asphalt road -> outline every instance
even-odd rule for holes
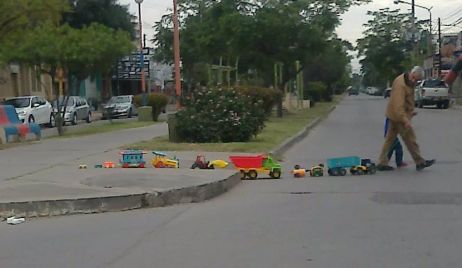
[[[424,156],[438,158],[437,165],[418,173],[413,166],[400,170],[368,176],[327,177],[294,179],[286,172],[281,180],[244,181],[229,193],[205,203],[184,205],[165,208],[93,215],[85,215],[33,220],[17,226],[0,225],[0,267],[14,268],[19,267],[122,267],[205,268],[212,267],[229,268],[268,267],[377,268],[401,267],[412,268],[460,267],[462,238],[462,183],[459,173],[462,168],[462,127],[460,123],[462,110],[446,110],[426,109],[419,111],[414,124]],[[326,121],[322,123],[304,140],[288,151],[285,163],[287,172],[294,164],[310,165],[325,161],[329,157],[352,155],[377,158],[383,139],[383,123],[384,99],[360,95],[346,98]],[[407,152],[404,157],[409,160]]]

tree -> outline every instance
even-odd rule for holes
[[[387,8],[377,11],[369,11],[367,14],[373,17],[365,25],[367,29],[363,32],[365,37],[358,40],[358,45],[357,47],[359,56],[364,58],[360,62],[362,66],[361,70],[364,75],[364,83],[367,85],[380,86],[384,86],[389,83],[399,74],[403,72],[412,65],[412,52],[415,45],[413,41],[406,39],[406,25],[409,25],[409,19],[407,14],[403,14],[396,10],[392,10]],[[426,53],[425,49],[419,52],[423,54]]]
[[[327,86],[328,94],[332,95],[338,87],[345,89],[347,82],[348,84],[350,56],[348,56],[348,50],[352,50],[352,45],[349,43],[336,38],[326,41],[323,51],[317,55],[313,56],[310,60],[306,62],[306,66],[304,72],[304,81],[318,81],[322,82]]]
[[[96,23],[103,25],[109,28],[129,33],[130,38],[134,39],[134,27],[132,23],[133,16],[129,13],[127,6],[120,5],[117,0],[66,0],[69,4],[72,10],[64,14],[63,22],[69,24],[72,28],[82,29]],[[110,94],[111,80],[112,80],[110,71],[115,64],[113,61],[104,61],[99,64],[110,64],[110,66],[106,66],[105,70],[108,70],[100,74],[103,76],[103,89],[101,93],[103,98]],[[83,72],[71,72],[70,77],[78,78],[75,80],[70,80],[70,84],[71,88],[77,88],[81,81],[86,78],[81,76]],[[111,49],[107,51],[110,54],[116,49]],[[101,38],[102,43],[106,41],[105,39]],[[98,73],[88,73],[94,75]],[[105,53],[106,51],[101,51],[101,53]],[[107,55],[111,58],[112,55]]]
[[[45,24],[50,24],[57,25],[61,19],[62,13],[69,10],[69,7],[65,1],[61,0],[2,0],[0,3],[0,62],[2,62],[2,56],[5,52],[4,48],[4,44],[23,35],[26,32],[35,30],[35,28]]]
[[[228,0],[216,1],[207,0],[199,1],[185,0],[180,2],[180,16],[182,20],[181,35],[182,61],[186,75],[191,72],[187,69],[199,62],[211,63],[219,58],[225,59],[228,63],[239,58],[239,71],[246,73],[250,70],[258,71],[266,85],[273,85],[273,66],[277,63],[283,63],[283,82],[275,86],[282,91],[289,81],[294,78],[300,70],[295,70],[295,61],[302,61],[302,71],[305,63],[310,63],[309,59],[318,54],[322,51],[326,43],[333,35],[335,28],[339,23],[339,15],[346,11],[351,5],[364,3],[369,0],[301,0],[297,1],[281,0],[237,1]],[[158,47],[157,58],[171,63],[172,58],[171,43],[172,38],[171,25],[171,16],[164,16],[162,20],[156,24],[157,32],[155,40]],[[278,106],[279,115],[282,115],[282,101]]]
[[[120,5],[117,0],[67,0],[72,9],[71,11],[64,14],[64,23],[68,23],[71,27],[79,29],[94,23],[98,23],[113,29],[127,31],[133,39],[134,35],[134,28],[131,20],[132,16],[129,12],[127,6]]]
[[[19,43],[18,40],[10,40],[6,45],[4,57],[8,62],[15,61],[27,64],[31,66],[40,66],[41,71],[48,74],[52,79],[53,90],[58,100],[58,91],[56,88],[56,71],[60,68],[80,74],[80,77],[84,77],[88,74],[96,71],[107,72],[110,67],[117,59],[131,51],[133,47],[127,33],[110,29],[104,26],[95,24],[79,29],[73,28],[66,24],[60,26],[56,26],[49,23],[39,26],[33,31],[27,31],[21,38]],[[56,118],[59,134],[63,134],[62,124],[60,124],[61,118],[65,111],[61,114],[57,113]]]

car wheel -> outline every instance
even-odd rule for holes
[[[445,101],[443,104],[443,109],[448,109],[449,107],[449,101]]]
[[[418,108],[423,108],[423,104],[420,100],[418,103]]]
[[[442,109],[443,108],[443,104],[441,103],[437,103],[437,107],[438,109]]]
[[[71,124],[73,125],[77,125],[77,114],[74,113],[72,119]]]
[[[56,122],[55,117],[53,114],[50,114],[50,120],[48,126],[50,128],[54,128],[56,126]]]
[[[35,123],[35,119],[33,115],[30,115],[28,119],[28,123]]]
[[[87,123],[91,123],[92,122],[91,113],[89,112],[87,117],[86,120]]]
[[[127,118],[131,118],[132,116],[132,109],[130,108],[127,114]]]

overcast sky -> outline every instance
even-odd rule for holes
[[[357,7],[352,7],[347,13],[342,16],[342,25],[338,28],[337,32],[340,37],[349,41],[354,44],[357,39],[360,38],[364,29],[363,24],[367,22],[368,18],[366,14],[368,10],[377,10],[384,7],[399,8],[404,12],[410,9],[410,5],[403,4],[395,5],[392,0],[373,0],[372,3]],[[437,20],[440,16],[443,24],[449,24],[454,22],[458,19],[462,17],[462,0],[415,0],[415,3],[429,8],[433,6],[432,11],[434,29],[436,32],[437,26]],[[172,0],[144,0],[142,4],[142,11],[143,31],[148,35],[148,39],[152,39],[154,32],[152,28],[155,22],[159,20],[161,16],[167,13],[167,9],[172,7]],[[130,10],[133,14],[138,15],[137,5],[135,0],[119,0],[120,4],[129,5]],[[416,7],[416,14],[417,18],[422,20],[429,19],[429,13],[424,9]],[[442,27],[443,31],[457,32],[462,30],[462,28],[452,27]],[[357,62],[353,62],[354,69],[358,68]],[[462,23],[458,26],[462,27]]]

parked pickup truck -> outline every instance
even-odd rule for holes
[[[444,81],[437,79],[428,79],[422,81],[415,89],[415,106],[421,108],[426,105],[436,105],[440,109],[448,109],[450,101],[449,95],[449,91],[448,87]]]

